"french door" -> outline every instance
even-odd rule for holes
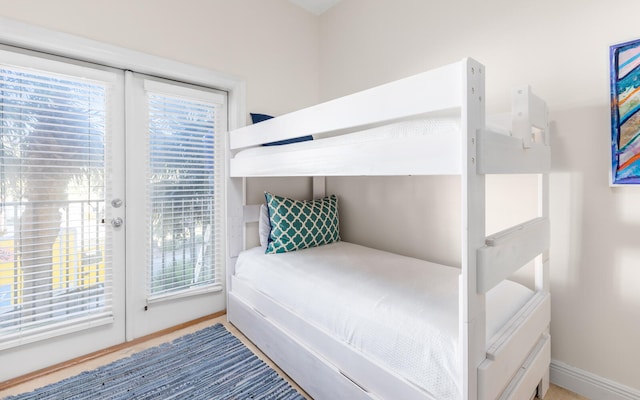
[[[226,93],[110,68],[0,49],[0,259],[0,381],[92,352],[224,309],[223,281],[224,135],[226,128]]]
[[[128,282],[127,297],[127,339],[133,339],[225,308],[225,299],[222,291],[224,250],[224,134],[227,125],[226,93],[131,72],[126,72],[127,100],[127,131],[133,133],[127,135],[127,249]]]
[[[1,177],[0,206],[0,357],[0,381],[119,343],[124,342],[125,278],[125,233],[123,227],[114,227],[108,222],[124,217],[123,208],[114,207],[111,200],[124,197],[124,106],[115,99],[124,97],[124,75],[122,71],[83,65],[0,49],[0,173]]]

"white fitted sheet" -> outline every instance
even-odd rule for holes
[[[345,242],[340,242],[285,254],[265,255],[260,247],[241,252],[236,265],[236,277],[355,349],[374,361],[416,385],[436,399],[459,399],[461,395],[461,378],[458,353],[458,285],[459,269],[402,256]],[[504,281],[487,294],[487,337],[491,338],[526,302],[533,293],[530,289],[510,281]]]

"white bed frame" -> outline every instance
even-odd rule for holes
[[[514,91],[511,136],[491,131],[485,125],[484,66],[471,58],[449,65],[230,132],[229,142],[228,217],[227,309],[229,321],[235,325],[315,399],[428,399],[426,393],[318,329],[313,322],[296,315],[234,278],[235,260],[245,245],[245,224],[258,219],[257,206],[245,206],[245,177],[266,176],[259,160],[235,158],[236,151],[260,144],[304,135],[353,131],[420,115],[458,115],[462,126],[462,137],[436,140],[437,148],[420,149],[420,158],[400,149],[391,155],[388,148],[370,148],[358,154],[331,153],[341,162],[341,167],[324,170],[315,163],[311,171],[304,161],[309,155],[278,155],[281,168],[268,176],[314,176],[314,196],[324,195],[324,176],[457,174],[461,176],[462,194],[462,261],[459,296],[459,337],[464,400],[529,399],[536,394],[542,398],[549,386],[550,342],[548,176],[550,168],[549,130],[546,104],[526,87]],[[538,174],[539,217],[485,238],[485,174]],[[535,295],[490,341],[485,338],[485,293],[532,260],[535,264]],[[445,163],[441,156],[434,163],[431,154],[446,154]],[[383,153],[386,163],[378,162]]]

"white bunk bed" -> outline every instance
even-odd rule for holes
[[[315,197],[324,196],[324,176],[439,175],[461,175],[462,266],[455,270],[453,290],[458,313],[453,312],[455,335],[453,379],[459,387],[457,398],[473,400],[506,399],[530,399],[537,393],[542,398],[548,387],[550,356],[549,318],[550,314],[548,250],[549,244],[548,189],[550,154],[546,104],[526,87],[515,91],[509,133],[486,127],[485,116],[484,67],[474,59],[465,60],[230,132],[229,143],[227,292],[229,321],[235,325],[315,399],[441,399],[427,386],[432,384],[408,376],[401,370],[351,345],[322,324],[321,307],[333,307],[324,313],[333,313],[338,304],[325,297],[315,311],[285,304],[294,293],[280,287],[261,287],[259,282],[273,280],[260,273],[273,273],[281,263],[278,255],[256,255],[266,268],[254,268],[258,275],[252,282],[244,279],[250,269],[241,260],[260,250],[245,248],[245,224],[259,219],[259,205],[245,205],[245,177],[276,176],[313,176]],[[487,237],[485,233],[485,174],[538,174],[539,217]],[[535,287],[533,291],[495,295],[507,285],[507,278],[534,259],[535,266]],[[278,147],[255,147],[261,144],[306,135],[328,138]],[[294,264],[305,266],[308,255],[318,251],[331,251],[336,243],[298,254],[288,253]],[[418,263],[420,272],[432,267],[449,276],[452,268],[408,258],[408,264]],[[364,248],[363,259],[407,258]],[[515,304],[515,308],[495,319],[494,304]],[[310,293],[302,285],[303,279],[293,284],[302,293]],[[384,137],[392,125],[391,138]],[[315,258],[331,259],[325,254]]]

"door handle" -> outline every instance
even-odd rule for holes
[[[122,226],[124,222],[122,218],[120,217],[115,217],[117,218],[112,218],[110,221],[111,225],[115,228],[118,228]]]

